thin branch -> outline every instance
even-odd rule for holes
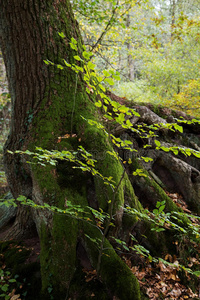
[[[118,7],[119,1],[117,1],[117,3],[114,9],[113,10],[112,15],[109,21],[104,30],[101,34],[96,42],[92,47],[92,50],[94,50],[98,45],[100,43],[104,36],[107,32],[111,26],[115,15]]]

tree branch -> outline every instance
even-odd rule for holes
[[[117,1],[117,3],[114,9],[113,10],[112,15],[109,21],[104,30],[101,34],[96,42],[92,47],[92,50],[94,50],[98,45],[100,43],[104,36],[107,32],[111,26],[115,15],[118,7],[119,1]]]

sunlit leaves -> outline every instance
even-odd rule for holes
[[[180,153],[184,154],[186,157],[189,156],[193,155],[198,158],[200,158],[200,151],[195,150],[190,148],[177,146],[167,146],[169,145],[165,146],[165,145],[160,143],[160,141],[156,140],[154,140],[155,145],[157,150],[161,150],[165,152],[170,152],[170,151],[174,153],[176,155],[178,155]]]
[[[165,201],[160,201],[162,202],[158,201],[156,204],[156,209],[153,210],[153,213],[156,215],[160,214],[164,211],[166,203]]]
[[[89,60],[92,55],[93,55],[92,52],[83,51],[83,53],[82,54],[84,59]]]
[[[95,64],[90,61],[89,61],[87,65],[87,68],[90,70],[95,70],[95,66],[96,68]]]
[[[114,85],[114,82],[112,78],[105,78],[104,81],[110,85]]]
[[[77,51],[78,49],[77,45],[77,41],[72,37],[71,39],[70,46],[73,50]]]
[[[169,102],[170,107],[177,109],[182,110],[191,115],[193,115],[199,117],[200,115],[199,106],[200,108],[200,79],[198,78],[196,79],[188,80],[185,85],[183,85],[181,90],[179,94],[174,94],[172,98]]]
[[[75,55],[74,58],[75,60],[80,61],[84,61],[77,55]]]
[[[95,102],[95,106],[99,108],[102,107],[102,102],[100,100],[97,102]]]
[[[61,38],[65,38],[65,34],[62,32],[58,32],[58,34]]]
[[[133,172],[133,175],[136,176],[147,177],[147,174],[143,171],[145,170],[139,169],[135,169],[137,170]]]
[[[141,156],[141,159],[145,161],[143,162],[149,163],[147,162],[153,161],[153,159],[149,157],[145,157]]]
[[[63,60],[64,62],[67,67],[71,67],[72,65],[68,63],[64,58]]]

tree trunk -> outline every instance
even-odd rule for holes
[[[6,151],[15,151],[21,149],[35,150],[36,145],[46,149],[76,149],[80,142],[90,150],[96,151],[98,148],[98,154],[103,157],[107,150],[112,149],[106,136],[97,128],[93,128],[86,123],[81,116],[91,119],[99,119],[92,100],[87,95],[81,76],[77,75],[69,69],[62,71],[53,66],[49,67],[45,65],[44,59],[62,64],[63,59],[72,64],[75,55],[69,45],[72,37],[77,40],[79,51],[81,56],[81,36],[71,8],[70,1],[18,0],[20,1],[9,0],[0,2],[0,41],[6,67],[12,101],[12,116],[10,132],[4,151],[4,160],[6,173],[11,191],[15,198],[22,194],[40,204],[46,203],[63,208],[68,200],[73,204],[79,204],[84,208],[94,199],[87,199],[91,188],[95,191],[98,204],[104,210],[108,208],[107,201],[112,197],[112,190],[105,187],[100,179],[95,179],[93,185],[87,185],[91,176],[76,171],[72,172],[66,164],[60,164],[56,167],[50,166],[44,167],[37,165],[31,165],[27,163],[27,157],[20,155],[12,155]],[[81,222],[71,218],[37,210],[25,211],[23,207],[19,207],[16,221],[13,228],[19,227],[23,236],[27,230],[27,223],[23,220],[34,220],[40,237],[41,249],[41,254],[40,258],[43,290],[44,294],[49,286],[53,286],[53,291],[57,298],[64,299],[68,293],[71,281],[77,268],[77,247],[81,239],[93,268],[97,268],[98,258],[98,251],[94,250],[94,245],[82,234],[86,233],[93,238],[101,235],[97,228],[89,225],[81,225]],[[140,299],[139,285],[135,277],[127,266],[116,254],[109,242],[105,240],[107,256],[102,255],[100,274],[107,283],[112,293],[122,299]],[[104,176],[112,176],[117,184],[120,180],[124,168],[117,162],[106,156],[97,166]],[[127,183],[127,177],[121,185],[116,195],[115,212],[117,213],[124,201],[124,189],[129,195],[130,206],[137,202],[133,191]],[[67,133],[77,137],[63,140],[58,144],[58,137],[63,136]],[[64,40],[60,38],[58,32],[62,32],[66,35]],[[19,229],[16,235],[19,239]]]
[[[132,56],[133,48],[132,43],[133,45],[132,38],[131,40],[128,36],[128,39],[126,43],[128,56],[127,57],[127,68],[128,78],[130,81],[134,81],[135,77],[135,70],[134,61]],[[130,26],[131,22],[130,17],[130,11],[127,15],[126,26],[128,30],[130,30]]]
[[[176,6],[176,2],[175,0],[171,0],[170,2],[170,6],[171,20],[171,43],[173,43],[174,34],[175,24],[175,14]]]

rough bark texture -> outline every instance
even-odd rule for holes
[[[199,211],[199,164],[195,158],[174,157],[174,155],[155,151],[154,139],[142,137],[134,132],[118,126],[112,132],[123,139],[130,139],[138,153],[138,158],[121,148],[120,155],[126,159],[132,156],[134,163],[127,168],[104,153],[113,148],[105,134],[98,128],[92,127],[81,118],[99,120],[93,101],[87,94],[81,76],[76,74],[69,69],[60,70],[54,66],[46,66],[43,59],[62,64],[63,59],[72,64],[75,55],[69,45],[72,36],[76,38],[81,56],[81,36],[72,12],[69,1],[19,0],[9,0],[0,2],[0,41],[7,71],[12,100],[12,112],[11,131],[5,146],[4,157],[6,173],[11,191],[15,198],[19,195],[24,195],[38,204],[46,203],[64,208],[68,201],[75,205],[79,203],[86,211],[88,205],[95,208],[101,208],[105,211],[109,211],[109,201],[113,196],[113,191],[99,179],[71,168],[70,164],[59,162],[57,166],[50,166],[31,165],[27,163],[27,157],[20,155],[10,155],[7,150],[35,150],[36,146],[51,150],[76,149],[81,143],[89,152],[98,153],[97,169],[105,176],[112,176],[116,183],[121,183],[115,196],[113,215],[116,215],[115,228],[109,231],[104,243],[105,252],[101,259],[100,275],[108,288],[109,299],[115,296],[122,300],[140,300],[139,285],[134,275],[116,253],[109,240],[111,233],[119,238],[128,239],[131,231],[143,237],[142,225],[135,224],[135,218],[127,219],[122,210],[125,204],[143,211],[142,204],[154,209],[156,201],[166,200],[166,210],[179,210],[163,190],[164,185],[170,192],[177,191],[184,197],[190,207]],[[85,233],[92,238],[103,238],[96,226],[64,216],[38,210],[25,210],[19,206],[12,236],[16,232],[19,239],[21,234],[27,234],[35,224],[40,237],[41,249],[40,257],[43,295],[43,300],[48,287],[52,286],[57,299],[76,298],[76,288],[79,282],[75,280],[79,266],[96,269],[98,264],[98,251],[90,239],[86,238]],[[199,141],[199,126],[185,125],[185,130],[191,132],[186,134],[169,133],[168,129],[160,129],[158,133],[163,143],[170,145],[176,143],[197,149]],[[135,106],[141,117],[131,117],[130,120],[135,127],[143,124],[166,123],[164,112]],[[155,234],[149,232],[149,241],[145,241],[149,248],[163,250],[164,246]],[[131,175],[138,166],[146,170],[147,177],[135,177]],[[147,164],[137,161],[139,156],[150,156],[154,160]],[[73,135],[67,139],[63,139],[58,144],[58,138],[66,134]],[[63,41],[57,33],[62,31],[66,36]],[[151,146],[151,150],[144,150],[143,146],[147,143]],[[189,191],[184,188],[185,184],[189,187]],[[122,175],[125,167],[127,173]]]

